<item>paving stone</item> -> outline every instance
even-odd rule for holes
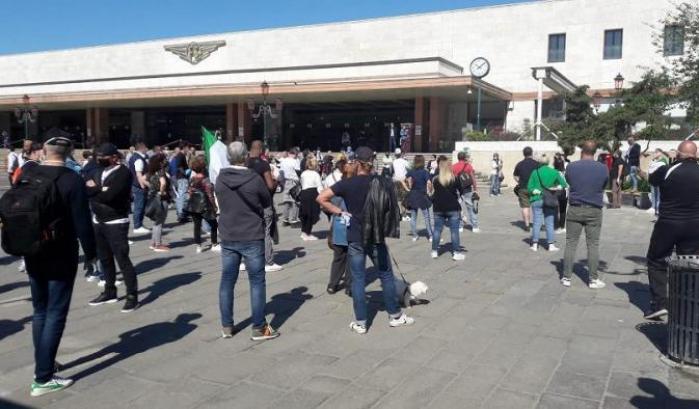
[[[547,393],[542,396],[536,408],[537,409],[598,409],[600,405],[600,401],[585,400],[550,394]]]
[[[398,386],[394,391],[383,398],[378,404],[381,408],[390,409],[394,408],[415,409],[423,408],[443,390],[450,380],[456,376],[455,374],[446,372],[423,368],[415,372],[403,383]]]
[[[544,389],[559,363],[559,359],[540,355],[533,356],[528,355],[518,361],[501,382],[504,388],[535,394],[539,394]]]
[[[384,361],[378,366],[366,374],[362,376],[356,381],[359,385],[381,390],[385,391],[389,391],[400,384],[406,379],[414,374],[419,367],[419,364],[408,361],[391,358]]]
[[[593,400],[601,400],[605,390],[606,378],[595,377],[567,371],[560,368],[554,374],[552,379],[546,391],[555,394],[577,397]]]
[[[524,409],[533,408],[537,401],[537,396],[535,395],[512,391],[499,388],[492,393],[492,395],[484,402],[483,407],[490,409],[509,409],[513,408]]]
[[[365,387],[361,387],[356,385],[350,385],[346,390],[336,395],[332,398],[324,402],[319,408],[328,409],[366,409],[372,407],[384,394],[384,392],[378,390]]]

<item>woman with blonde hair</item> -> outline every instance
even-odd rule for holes
[[[445,156],[441,156],[438,161],[438,174],[433,178],[432,183],[434,193],[433,198],[434,234],[432,242],[432,246],[431,257],[436,259],[439,255],[439,247],[442,230],[445,224],[448,224],[451,234],[452,259],[456,261],[464,260],[465,257],[460,248],[460,239],[459,235],[460,221],[460,209],[459,199],[463,193],[463,189],[459,178],[455,177],[451,168],[450,162]]]
[[[311,234],[313,226],[319,221],[320,207],[316,200],[317,196],[323,189],[321,177],[317,170],[318,162],[314,155],[307,155],[305,162],[305,169],[300,176],[301,192],[299,196],[300,206],[300,216],[302,227],[302,232],[301,236],[302,240],[307,241],[317,240],[319,239]]]

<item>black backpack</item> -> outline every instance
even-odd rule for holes
[[[62,201],[55,182],[64,172],[59,172],[54,175],[48,175],[38,169],[34,169],[22,175],[16,186],[5,193],[0,199],[0,211],[2,247],[7,254],[18,256],[35,256],[39,254],[45,249],[60,241],[65,231]]]
[[[458,175],[459,180],[461,184],[461,188],[464,190],[467,190],[472,187],[473,183],[473,182],[472,178],[470,174],[464,170],[462,170]]]

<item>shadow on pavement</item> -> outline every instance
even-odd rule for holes
[[[667,354],[668,336],[668,332],[667,323],[659,321],[654,322],[647,322],[641,323],[635,326],[635,329],[645,335],[658,351],[663,354]]]
[[[0,257],[0,266],[9,265],[14,263],[20,260],[20,258],[19,257],[9,256],[3,256],[5,257]]]
[[[302,258],[306,256],[305,247],[296,247],[290,250],[282,250],[276,251],[274,257],[275,261],[281,265],[287,264],[297,258]]]
[[[647,261],[646,257],[644,257],[632,255],[633,256],[626,256],[625,259],[633,262],[639,265],[644,266],[646,265]]]
[[[288,292],[276,294],[271,299],[265,306],[265,314],[272,313],[274,317],[269,324],[276,329],[281,328],[287,320],[297,312],[306,301],[312,299],[312,295],[307,293],[308,288],[304,286],[293,288]],[[235,330],[239,332],[251,325],[251,316],[243,321],[235,325]]]
[[[680,409],[694,409],[699,408],[699,400],[681,399],[673,396],[667,386],[656,380],[648,378],[638,378],[638,384],[639,388],[651,396],[636,396],[631,398],[630,402],[632,406],[638,409],[659,409],[663,408]]]
[[[0,294],[14,290],[18,288],[27,287],[29,286],[29,282],[25,281],[20,281],[22,282],[17,282],[1,285],[0,286]]]
[[[160,258],[152,258],[141,262],[134,266],[137,275],[143,274],[147,272],[161,268],[170,262],[170,261],[185,258],[181,254],[176,256],[171,256]]]
[[[0,320],[0,340],[15,334],[22,331],[26,325],[32,321],[32,316],[29,316],[22,319],[16,321],[14,320],[8,320],[4,319]]]
[[[650,303],[650,294],[647,285],[637,281],[632,281],[624,283],[615,283],[615,286],[627,293],[630,302],[638,308],[642,312],[646,310]]]
[[[140,305],[144,306],[153,302],[163,295],[180,287],[186,286],[200,279],[202,276],[202,272],[195,272],[193,273],[187,273],[165,277],[154,282],[146,288],[139,291],[139,293],[148,293],[148,295],[140,301]]]
[[[5,409],[34,409],[34,407],[28,406],[21,404],[9,401],[2,398],[0,398],[0,408]]]
[[[121,334],[118,342],[93,353],[65,364],[62,369],[65,370],[111,355],[108,359],[102,361],[71,376],[76,381],[98,372],[130,357],[164,345],[175,342],[185,337],[198,327],[191,322],[203,317],[198,313],[182,313],[172,322],[164,322],[152,324],[131,330]]]

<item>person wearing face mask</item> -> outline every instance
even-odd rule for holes
[[[122,273],[126,290],[126,301],[121,311],[130,312],[136,309],[138,305],[137,295],[138,291],[136,274],[132,263],[129,257],[128,233],[129,229],[129,214],[131,187],[131,174],[128,168],[120,163],[120,155],[117,149],[113,144],[105,143],[96,150],[95,154],[99,168],[86,183],[88,195],[93,213],[93,225],[97,248],[97,254],[102,267],[106,282],[103,292],[88,304],[94,306],[117,302],[116,275],[115,259]]]

